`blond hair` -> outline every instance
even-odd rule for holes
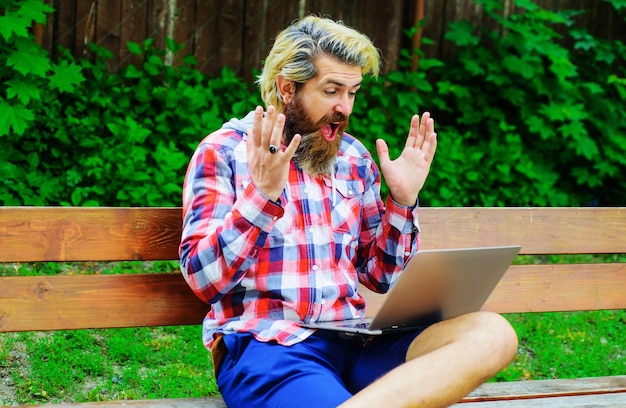
[[[323,18],[315,16],[307,16],[288,27],[279,33],[265,61],[262,72],[257,81],[260,87],[262,99],[267,106],[274,105],[279,112],[283,112],[283,104],[278,89],[276,79],[280,75],[298,84],[303,84],[316,75],[315,60],[322,55],[331,56],[344,63],[361,67],[362,74],[375,76],[379,74],[380,57],[379,52],[368,37],[352,28],[328,18]]]

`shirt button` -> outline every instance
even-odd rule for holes
[[[411,252],[407,251],[403,254],[406,256],[410,256],[411,254]]]
[[[320,302],[320,304],[324,305],[326,302],[326,300],[325,299],[321,299]]]
[[[278,216],[273,216],[272,218],[275,222],[278,218]]]
[[[313,265],[312,268],[315,272],[316,271],[319,269],[319,266],[317,265]]]
[[[349,190],[348,193],[349,195],[353,195],[353,191],[351,190]]]
[[[305,188],[303,192],[306,194],[310,193],[309,192],[309,189],[307,188]]]

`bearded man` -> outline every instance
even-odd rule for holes
[[[203,325],[203,342],[211,352],[218,386],[228,407],[297,407],[449,406],[511,362],[517,348],[517,336],[505,318],[486,312],[471,313],[406,332],[369,337],[340,335],[334,332],[305,328],[302,324],[364,317],[365,303],[359,291],[359,282],[376,292],[386,292],[419,246],[418,197],[429,172],[438,141],[430,114],[413,115],[401,156],[391,161],[386,142],[380,139],[375,143],[381,171],[362,143],[345,131],[364,75],[378,75],[380,56],[368,37],[339,22],[309,15],[280,32],[265,62],[259,83],[266,108],[258,107],[242,120],[233,119],[203,140],[193,155],[185,179],[183,198],[183,230],[180,252],[182,274],[197,296],[211,305]],[[381,172],[391,192],[384,203],[380,195]]]

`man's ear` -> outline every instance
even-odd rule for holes
[[[278,74],[277,79],[277,85],[280,97],[284,104],[288,103],[292,100],[295,95],[296,87],[294,82],[285,78],[284,76]]]

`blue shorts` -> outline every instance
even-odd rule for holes
[[[381,335],[365,339],[353,336],[349,337],[333,332],[320,330],[304,341],[291,346],[283,346],[273,342],[259,342],[250,334],[242,333],[225,335],[222,340],[226,350],[217,373],[217,385],[228,407],[313,407],[317,408],[336,407],[381,376],[404,362],[409,345],[423,329],[413,332]]]

